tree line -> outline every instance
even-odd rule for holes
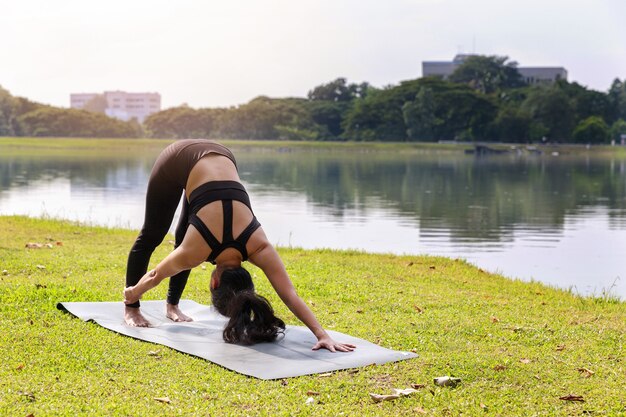
[[[150,115],[141,126],[137,121],[124,122],[109,118],[97,110],[64,109],[38,104],[23,98],[13,97],[0,87],[0,135],[35,136],[130,137],[248,139],[381,141],[437,141],[444,140],[513,142],[517,143],[550,142],[607,143],[626,134],[626,82],[616,78],[606,93],[589,89],[575,82],[560,80],[550,84],[527,85],[517,70],[517,64],[506,57],[494,56],[471,56],[446,80],[436,77],[424,77],[377,89],[367,83],[356,84],[340,78],[313,88],[305,98],[282,98],[258,97],[245,104],[227,108],[193,108],[186,106],[171,108]]]

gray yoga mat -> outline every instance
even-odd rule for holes
[[[273,343],[262,343],[250,346],[244,346],[225,343],[222,338],[222,332],[227,320],[212,307],[199,304],[189,300],[180,300],[180,308],[195,321],[184,323],[175,323],[165,317],[165,301],[142,301],[142,312],[154,327],[146,328],[129,327],[123,321],[123,304],[119,302],[62,302],[56,306],[86,321],[93,321],[105,328],[134,338],[167,346],[178,351],[199,357],[245,375],[263,379],[276,379],[327,372],[398,361],[418,357],[414,353],[390,350],[364,340],[334,331],[327,331],[335,340],[357,345],[357,349],[348,353],[339,352],[333,353],[326,350],[311,351],[311,347],[315,344],[317,338],[304,326],[287,326],[284,337]]]

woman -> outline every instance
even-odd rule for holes
[[[247,259],[262,270],[285,305],[311,330],[318,340],[312,350],[323,348],[333,351],[352,351],[356,346],[334,341],[321,326],[310,309],[297,294],[278,254],[270,243],[252,211],[248,195],[240,181],[234,156],[229,149],[213,141],[200,140],[179,140],[168,146],[160,155],[155,163],[148,184],[144,225],[129,254],[124,295],[126,323],[131,326],[147,327],[151,324],[141,315],[139,300],[144,293],[157,285],[165,278],[170,277],[166,308],[166,316],[174,321],[192,321],[179,309],[178,304],[191,269],[207,260],[217,266],[211,276],[211,288],[213,304],[220,313],[231,318],[223,333],[226,342],[247,344],[274,340],[285,327],[284,322],[275,316],[269,302],[255,293],[250,274],[240,265]],[[183,190],[185,194],[180,220],[175,233],[175,249],[152,270],[146,273],[151,254],[167,234]]]

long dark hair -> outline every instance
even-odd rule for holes
[[[274,311],[267,299],[255,293],[253,282],[249,272],[242,267],[223,270],[221,274],[219,287],[211,289],[213,306],[223,315],[230,318],[223,332],[223,339],[228,343],[237,343],[247,345],[263,342],[270,342],[275,340],[279,334],[284,332],[285,324],[282,320],[274,315]]]

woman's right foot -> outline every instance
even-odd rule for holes
[[[150,323],[141,313],[139,308],[125,306],[124,319],[125,323],[129,326],[134,327],[151,327]]]

